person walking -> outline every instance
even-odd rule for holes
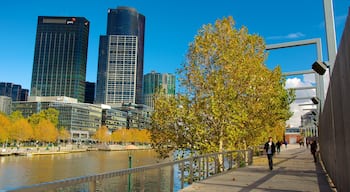
[[[310,143],[310,147],[311,153],[313,156],[315,164],[317,161],[316,154],[317,148],[317,144],[315,140],[311,140]]]
[[[282,144],[282,142],[281,141],[277,141],[276,145],[277,153],[280,153],[280,148]]]
[[[265,143],[264,148],[266,152],[268,160],[269,165],[269,169],[272,170],[273,168],[273,156],[275,152],[276,148],[275,149],[275,145],[272,139],[272,137],[269,137],[269,141]]]

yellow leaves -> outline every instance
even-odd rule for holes
[[[204,152],[220,151],[223,143],[228,150],[241,146],[254,145],[265,140],[266,135],[274,134],[279,137],[284,122],[288,116],[289,107],[285,101],[289,101],[291,95],[284,88],[284,81],[279,69],[271,71],[264,64],[266,57],[264,40],[260,36],[248,34],[248,28],[235,29],[235,23],[232,17],[216,21],[214,25],[209,24],[202,27],[189,48],[186,61],[178,71],[181,81],[184,93],[171,98],[157,95],[151,130],[153,146],[161,153],[168,151],[163,147],[171,145],[175,148],[182,148],[186,147]]]
[[[110,134],[109,133],[108,128],[105,126],[101,126],[100,128],[99,126],[99,130],[98,128],[93,138],[99,141],[100,142],[109,142],[111,138]]]
[[[114,131],[111,136],[111,141],[116,142],[129,143],[133,142],[136,143],[150,143],[150,133],[148,130],[144,129],[141,130],[137,129],[130,129],[122,128],[124,129],[119,129]]]
[[[0,114],[0,142],[6,142],[9,138],[9,133],[10,121],[7,116],[1,113]]]
[[[58,138],[62,140],[68,140],[70,137],[70,133],[63,127],[61,127],[58,131]]]
[[[41,141],[48,142],[54,142],[57,140],[58,134],[58,130],[57,130],[52,122],[48,120],[44,119],[45,120],[41,120],[35,127],[34,125],[34,139]]]
[[[32,126],[29,124],[28,120],[27,120],[22,117],[23,118],[17,119],[17,120],[13,122],[11,132],[10,130],[11,138],[13,139],[20,142],[24,141],[28,141],[33,138],[34,134]]]

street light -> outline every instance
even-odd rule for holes
[[[316,105],[320,103],[320,99],[317,97],[312,97],[311,100],[313,103],[313,104],[317,104]]]
[[[329,66],[323,62],[317,61],[312,64],[312,69],[320,75],[324,75],[327,70],[327,69]]]

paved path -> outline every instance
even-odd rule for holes
[[[266,156],[262,156],[254,160],[257,162],[250,166],[233,170],[207,179],[193,184],[182,190],[182,192],[194,192],[198,191],[203,192],[213,192],[217,191],[222,192],[231,192],[236,191],[240,192],[261,191],[279,191],[286,192],[303,191],[308,191],[312,192],[317,191],[327,192],[332,191],[337,191],[333,188],[331,188],[327,179],[327,174],[324,172],[320,163],[314,163],[310,150],[305,147],[299,147],[299,145],[288,145],[288,149],[283,148],[280,154],[275,155],[274,160],[274,169],[271,171],[269,170]]]

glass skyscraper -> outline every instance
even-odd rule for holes
[[[26,101],[27,99],[27,94],[28,90],[26,89],[22,89],[22,86],[20,85],[15,84],[8,82],[0,82],[0,96],[7,96],[11,98],[13,102],[14,101]]]
[[[113,106],[116,104],[130,103],[137,104],[143,104],[143,66],[144,44],[145,17],[137,12],[134,8],[126,7],[119,7],[116,9],[109,9],[108,12],[107,35],[100,36],[98,68],[96,91],[96,103],[103,104],[107,104]]]
[[[162,74],[154,71],[152,71],[152,72],[145,75],[144,78],[144,99],[145,105],[146,105],[153,108],[154,106],[153,96],[158,91],[162,91],[167,95],[175,95],[175,75],[167,73]]]
[[[91,82],[86,82],[85,85],[85,96],[84,103],[88,103],[92,104],[94,103],[95,95],[95,83]]]
[[[31,87],[31,96],[65,96],[75,98],[80,102],[84,102],[85,87],[87,56],[89,29],[89,21],[83,17],[57,17],[39,16],[38,18],[34,57]]]

